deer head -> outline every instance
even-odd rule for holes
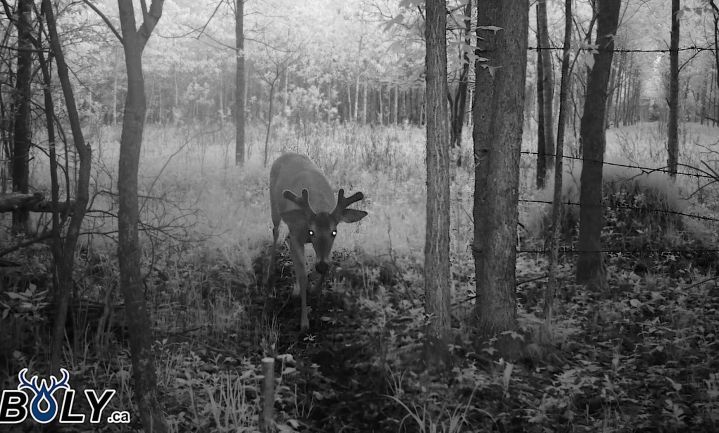
[[[366,216],[368,212],[347,208],[353,203],[363,200],[364,196],[360,191],[348,197],[344,198],[344,189],[339,189],[336,206],[332,212],[315,212],[312,208],[309,201],[309,191],[303,188],[301,198],[289,190],[283,190],[283,197],[297,205],[300,209],[294,209],[282,213],[282,219],[288,224],[291,232],[304,233],[304,243],[311,243],[316,255],[316,270],[322,274],[326,273],[329,269],[329,260],[334,240],[337,234],[337,227],[340,222],[349,223],[357,222]]]

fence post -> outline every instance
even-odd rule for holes
[[[266,433],[275,431],[273,418],[274,392],[274,358],[270,357],[266,357],[262,359],[263,384],[262,389],[262,410],[259,421],[261,432]]]

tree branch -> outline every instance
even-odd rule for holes
[[[143,22],[138,32],[140,39],[141,45],[143,49],[162,14],[164,0],[153,0],[148,11],[145,0],[141,0],[143,12]]]
[[[91,8],[105,23],[108,27],[114,34],[117,37],[121,44],[124,43],[123,39],[121,35],[106,15],[101,11],[92,3],[88,0],[83,0],[83,2]]]
[[[6,249],[0,250],[0,257],[4,256],[10,253],[31,245],[37,243],[42,242],[52,237],[52,232],[47,231],[40,234],[36,237],[20,243]]]

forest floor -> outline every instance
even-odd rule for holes
[[[296,341],[299,313],[296,302],[285,303],[292,284],[287,280],[285,291],[269,301],[280,325],[279,352],[293,355],[292,374],[285,376],[286,396],[279,396],[276,406],[289,424],[304,430],[328,432],[461,431],[714,431],[719,430],[719,314],[719,295],[715,276],[705,276],[688,258],[676,256],[653,262],[652,270],[640,276],[633,272],[634,260],[616,257],[609,259],[610,295],[594,293],[571,283],[570,267],[564,267],[560,311],[554,330],[559,339],[551,348],[532,342],[530,326],[514,336],[524,340],[525,355],[512,362],[503,360],[487,346],[476,352],[457,326],[453,357],[454,367],[448,371],[426,371],[423,366],[420,294],[400,277],[386,288],[392,293],[348,301],[346,293],[330,288],[315,305],[312,336]],[[534,320],[541,307],[542,284],[528,284],[518,290],[523,323]],[[536,260],[525,258],[526,270],[518,274],[519,281],[531,279]],[[304,406],[303,417],[298,420],[297,404]]]

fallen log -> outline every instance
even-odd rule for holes
[[[27,194],[19,193],[8,193],[6,194],[0,194],[0,213],[10,212],[21,209],[40,213],[47,212],[47,213],[55,211],[61,212],[70,211],[75,201],[64,202],[60,202],[55,205],[50,201],[45,200],[42,193]]]
[[[39,193],[30,194],[16,193],[9,193],[7,194],[0,194],[0,212],[9,212],[21,209],[27,209],[34,204],[41,202],[44,198],[43,194]]]

